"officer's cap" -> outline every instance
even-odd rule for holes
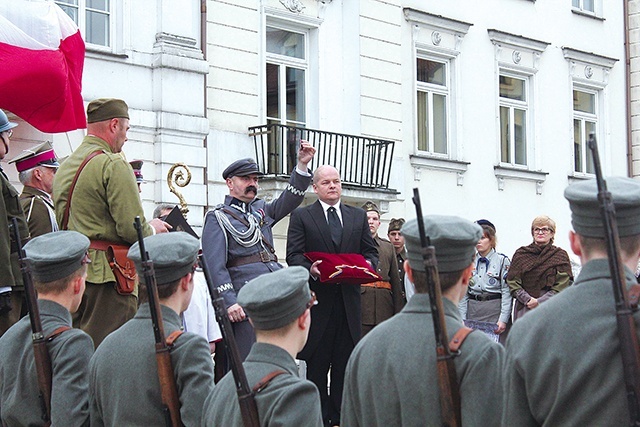
[[[570,185],[565,189],[564,196],[569,202],[572,215],[572,225],[575,232],[585,237],[604,238],[604,228],[598,198],[598,192],[596,180],[592,179]],[[620,237],[630,236],[640,234],[640,181],[625,177],[611,177],[606,179],[607,188],[611,195],[615,207],[618,232]]]
[[[33,278],[37,281],[43,283],[52,282],[67,277],[76,271],[85,263],[90,262],[87,256],[87,252],[90,242],[88,238],[82,234],[75,231],[66,230],[47,233],[39,236],[32,239],[24,245],[24,250],[26,254]]]
[[[308,270],[300,266],[293,266],[270,273],[264,274],[250,281],[242,287],[238,294],[237,302],[246,311],[256,330],[271,330],[283,327],[291,323],[298,317],[303,314],[306,309],[310,307],[312,298],[308,283],[309,275]]]
[[[471,264],[475,251],[476,244],[482,236],[482,229],[479,225],[465,219],[453,216],[429,215],[424,217],[425,234],[430,238],[431,245],[435,246],[436,258],[439,272],[453,272],[462,270]],[[418,271],[425,271],[417,220],[412,218],[402,227],[401,232],[405,239],[408,260],[412,269]]]
[[[399,231],[405,223],[405,221],[403,218],[395,219],[397,218],[392,218],[389,223],[388,230],[388,232],[395,231]]]
[[[156,281],[158,285],[170,284],[192,272],[195,265],[200,245],[198,240],[187,233],[178,231],[178,232],[156,234],[148,237],[144,238],[145,251],[149,254],[149,258],[153,263],[155,273]],[[137,240],[130,248],[128,252],[128,256],[134,263],[137,271],[140,276],[144,274],[139,246]]]
[[[123,100],[111,98],[100,98],[90,102],[87,108],[87,122],[90,123],[98,122],[108,120],[115,118],[124,118],[129,119],[128,108],[127,104]]]
[[[15,163],[17,171],[20,172],[28,170],[38,166],[42,166],[54,168],[58,168],[60,166],[51,142],[47,141],[31,149],[24,150],[24,151],[10,161],[8,163]]]
[[[260,171],[257,164],[252,158],[246,158],[235,161],[224,170],[222,175],[225,180],[232,177],[237,176],[247,176],[253,174],[260,175],[264,175]]]

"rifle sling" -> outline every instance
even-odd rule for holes
[[[83,169],[89,161],[98,155],[105,153],[101,150],[96,150],[88,155],[83,161],[80,165],[73,179],[70,187],[64,212],[63,217],[60,228],[62,230],[67,230],[67,227],[69,219],[71,202],[72,194],[80,174]]]
[[[50,342],[56,338],[58,336],[64,332],[72,328],[68,326],[62,326],[54,330],[50,335],[45,338],[46,342]]]
[[[635,310],[637,309],[639,300],[640,300],[640,286],[639,284],[635,284],[630,287],[628,292],[629,302],[632,309]]]
[[[462,326],[454,335],[449,344],[449,348],[452,353],[457,353],[459,349],[465,340],[468,335],[474,330],[465,326]]]
[[[283,370],[277,370],[268,374],[261,379],[252,389],[252,393],[256,394],[257,393],[261,392],[274,378],[282,374],[286,374],[287,372]]]
[[[174,344],[178,337],[182,335],[185,332],[181,330],[176,330],[167,337],[165,342],[167,346],[171,348]]]

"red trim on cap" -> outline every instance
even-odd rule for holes
[[[32,168],[38,166],[42,162],[55,159],[56,157],[53,149],[38,154],[32,157],[22,160],[16,161],[16,168],[18,172],[21,172]]]

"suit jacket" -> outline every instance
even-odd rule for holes
[[[312,263],[305,257],[303,253],[315,251],[330,253],[358,253],[363,255],[376,269],[378,260],[378,253],[369,230],[366,213],[363,209],[350,206],[341,203],[340,207],[343,226],[343,232],[340,250],[336,251],[332,242],[330,229],[321,203],[317,201],[311,205],[296,209],[291,215],[287,239],[287,254],[286,258],[288,265],[300,265],[310,269]],[[310,277],[310,287],[316,294],[318,304],[312,308],[312,320],[309,337],[305,346],[298,356],[302,359],[306,359],[314,353],[331,318],[332,306],[337,292],[341,292],[345,307],[350,333],[355,346],[361,335],[361,312],[360,285],[338,284],[324,284]]]

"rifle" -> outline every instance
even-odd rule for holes
[[[12,218],[11,224],[14,238],[18,248],[18,256],[20,268],[23,278],[27,307],[31,324],[33,349],[37,376],[38,387],[40,391],[39,398],[43,412],[42,416],[42,420],[47,427],[51,422],[51,401],[52,379],[52,368],[50,356],[46,344],[47,341],[43,331],[35,287],[32,281],[30,270],[22,244],[18,226],[18,222],[16,218]]]
[[[258,411],[253,392],[249,386],[241,360],[224,301],[216,287],[213,284],[204,256],[200,253],[199,258],[199,263],[203,271],[211,297],[217,321],[219,325],[223,339],[224,348],[230,360],[229,362],[235,382],[242,419],[245,427],[260,427]]]
[[[630,303],[625,278],[624,267],[620,255],[620,245],[615,208],[611,193],[607,190],[607,186],[602,174],[595,133],[589,133],[588,146],[592,153],[598,191],[598,197],[605,233],[605,238],[615,301],[616,311],[617,329],[624,372],[624,379],[631,426],[640,426],[640,348],[633,314],[638,308]]]
[[[435,251],[435,247],[431,245],[430,239],[425,233],[419,193],[418,189],[414,187],[414,195],[412,199],[415,206],[425,269],[428,292],[432,314],[436,344],[438,383],[440,391],[440,404],[443,426],[456,427],[461,425],[461,415],[460,398],[454,362],[454,358],[457,354],[450,351],[446,327]]]
[[[141,260],[148,297],[155,341],[155,349],[158,372],[165,423],[168,427],[174,427],[183,426],[180,416],[180,405],[175,378],[170,356],[170,348],[166,345],[163,323],[154,270],[153,261],[149,259],[149,255],[145,249],[140,217],[136,216],[134,226],[137,232]]]

